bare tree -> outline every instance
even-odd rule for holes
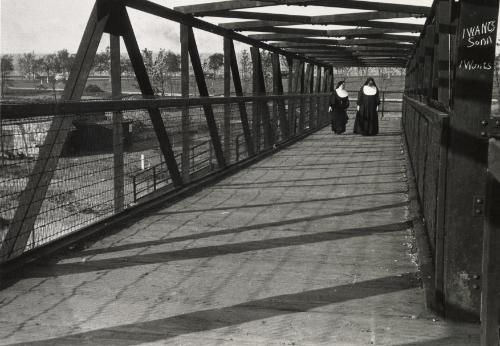
[[[1,64],[0,68],[1,72],[1,96],[4,96],[5,91],[8,85],[8,81],[9,79],[10,73],[14,70],[13,57],[12,55],[2,55],[1,60]]]
[[[56,85],[58,81],[56,75],[60,70],[60,64],[56,54],[47,54],[43,59],[43,67],[45,71],[46,75],[46,81],[50,86],[53,92],[54,96],[54,100],[57,100]]]
[[[31,53],[26,53],[21,56],[18,61],[19,66],[21,71],[24,75],[26,78],[30,79],[34,78],[35,72],[34,73],[36,56],[35,56],[34,52],[29,52]]]
[[[56,54],[60,67],[60,71],[64,76],[65,80],[68,76],[71,69],[72,65],[74,61],[74,56],[69,54],[67,50],[63,49],[64,50],[59,50]]]
[[[224,64],[224,55],[220,53],[215,53],[211,55],[210,55],[208,59],[208,69],[212,71],[212,90],[214,90],[214,84],[217,77],[219,71]]]
[[[261,59],[263,72],[266,91],[271,91],[273,87],[273,74],[272,57],[272,53],[266,51],[262,51],[261,54]]]
[[[104,52],[98,52],[95,57],[92,69],[94,73],[98,73],[100,75],[104,74],[108,74],[110,70],[110,50],[109,45]]]
[[[241,74],[244,86],[245,93],[246,91],[247,93],[247,88],[249,84],[249,80],[251,76],[251,68],[250,57],[248,52],[245,48],[241,53],[240,60],[240,66]]]
[[[170,84],[171,94],[173,91],[172,78],[174,74],[180,70],[180,57],[171,51],[166,51],[165,49],[161,49],[155,56],[151,50],[145,49],[142,52],[143,58],[148,74],[151,78],[155,93],[161,93],[162,96],[165,96],[167,89],[167,84],[170,80]]]
[[[166,54],[165,59],[165,63],[167,76],[170,82],[171,96],[173,93],[173,79],[174,75],[180,71],[180,55],[176,54],[169,50]]]

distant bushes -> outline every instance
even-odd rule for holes
[[[103,91],[98,85],[92,84],[90,84],[85,87],[85,92],[90,93],[96,93],[103,92]]]

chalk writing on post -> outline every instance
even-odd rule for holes
[[[486,46],[494,44],[493,36],[496,30],[496,20],[486,22],[482,23],[482,24],[464,28],[462,34],[462,39],[466,41],[466,48],[472,48],[478,46]]]
[[[484,48],[495,46],[495,36],[497,28],[497,20],[489,20],[476,25],[468,26],[462,29],[461,36],[461,47],[465,50],[465,56],[458,62],[458,68],[467,71],[486,71],[493,70],[495,64],[491,61],[487,61],[480,59],[485,57],[485,53]],[[469,55],[466,51],[470,51]],[[479,52],[475,50],[480,49]]]

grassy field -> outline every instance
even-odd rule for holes
[[[35,101],[54,101],[54,91],[47,84],[41,85],[39,80],[15,79],[9,82],[9,87],[2,99],[20,102],[24,100]],[[106,99],[111,97],[111,86],[109,78],[95,77],[90,77],[87,82],[87,86],[92,85],[96,86],[103,91],[98,93],[91,92],[87,92],[83,95],[87,98],[93,98]],[[404,86],[404,77],[394,76],[390,79],[377,81],[381,90],[403,90]],[[122,90],[125,96],[133,94],[139,94],[140,92],[135,78],[122,77]],[[206,80],[210,95],[223,95],[223,81],[220,77],[216,79],[208,78]],[[179,96],[180,86],[180,77],[175,77],[166,84],[165,96]],[[362,77],[349,77],[346,81],[347,89],[351,91],[357,91],[360,87],[366,78]],[[244,94],[252,94],[252,79],[242,80]],[[190,84],[190,95],[197,95],[198,92],[195,79],[191,75]],[[56,85],[55,93],[59,99],[64,87],[64,83],[59,82]],[[285,77],[283,81],[284,91],[288,92],[288,81]],[[233,93],[235,89],[231,89]]]

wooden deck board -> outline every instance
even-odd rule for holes
[[[441,321],[425,309],[418,271],[410,256],[411,233],[409,220],[405,158],[397,120],[383,120],[382,135],[377,137],[336,136],[326,129],[176,204],[147,215],[121,231],[87,246],[84,250],[68,252],[19,273],[19,280],[0,292],[0,344],[22,343],[28,345],[134,345],[138,344],[203,345],[460,345],[478,345],[478,326]]]

